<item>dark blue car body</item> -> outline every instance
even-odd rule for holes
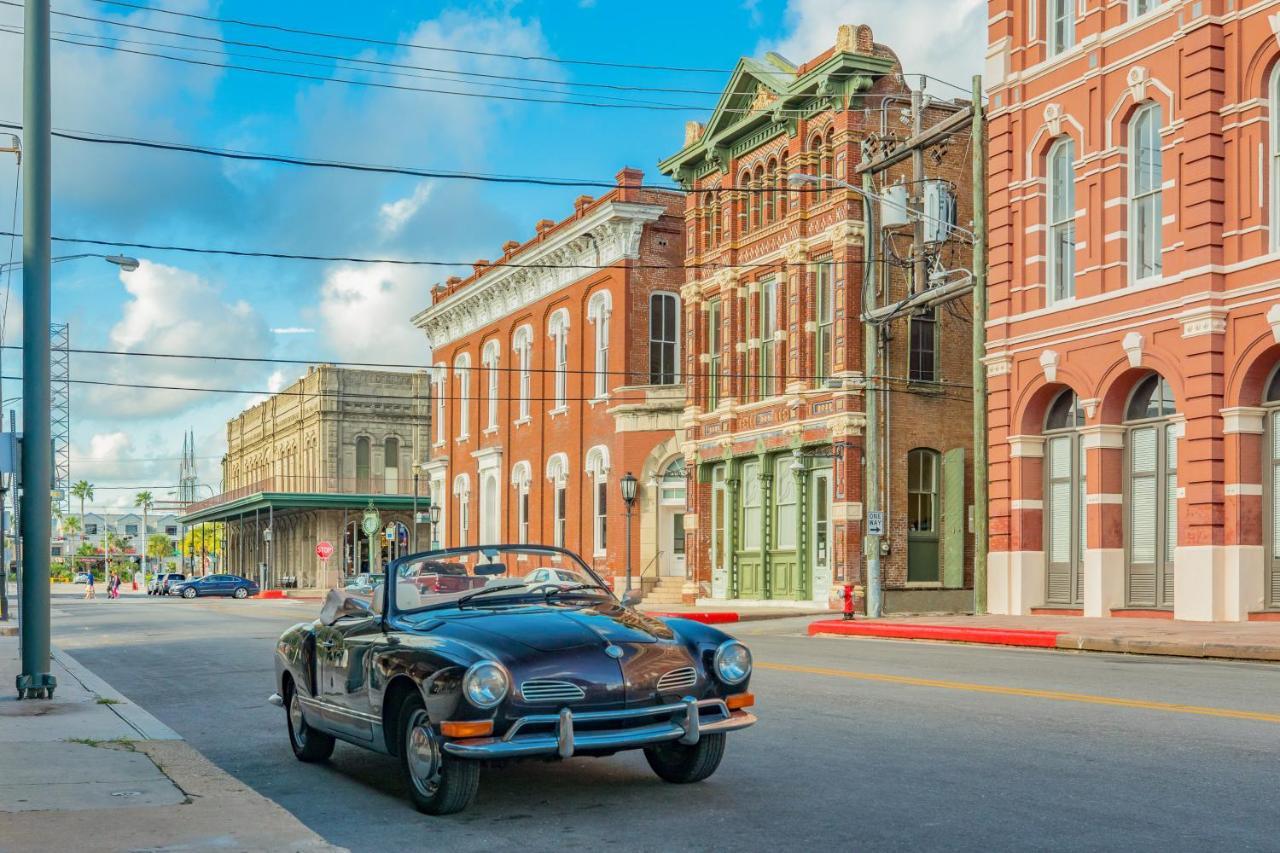
[[[256,582],[239,576],[224,574],[216,574],[191,579],[170,585],[168,593],[186,598],[205,596],[222,596],[244,598],[259,593],[259,587]]]

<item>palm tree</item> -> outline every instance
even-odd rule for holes
[[[94,498],[94,485],[83,479],[72,485],[71,490],[72,496],[78,498],[80,503],[81,535],[81,542],[83,545],[84,540],[83,525],[85,502]]]
[[[150,509],[154,507],[155,502],[152,492],[148,490],[138,492],[135,498],[135,506],[142,508],[143,520],[143,542],[147,543],[149,534],[148,514]],[[141,559],[144,584],[148,565],[148,549],[144,546]]]
[[[82,530],[82,523],[80,517],[72,515],[64,517],[62,522],[64,533],[68,539]],[[72,559],[73,569],[73,575],[76,568],[76,562],[74,554]],[[67,552],[70,553],[70,548]]]

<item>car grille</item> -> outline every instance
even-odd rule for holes
[[[679,690],[694,686],[697,681],[697,673],[693,667],[685,667],[670,671],[662,676],[658,681],[657,688],[660,692]]]
[[[549,679],[532,679],[522,683],[520,689],[525,701],[532,703],[541,702],[552,702],[575,701],[585,698],[585,693],[581,688],[571,682]]]

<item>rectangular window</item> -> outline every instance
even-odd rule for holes
[[[98,525],[95,523],[85,523],[85,534],[92,536],[98,534]]]
[[[1153,10],[1162,0],[1130,0],[1129,4],[1130,8],[1130,19],[1135,18],[1143,15]]]
[[[567,404],[567,331],[562,327],[555,333],[555,408],[564,408]]]
[[[488,410],[487,429],[496,429],[498,417],[499,375],[496,355],[487,366],[487,382]]]
[[[436,444],[443,444],[445,440],[446,420],[446,382],[442,373],[433,386],[436,397],[435,404],[436,436],[435,440]]]
[[[1132,277],[1137,281],[1159,276],[1162,270],[1162,157],[1160,133],[1161,111],[1157,104],[1149,104],[1139,109],[1131,122],[1130,171],[1131,196],[1130,207],[1130,226]]]
[[[603,477],[596,479],[595,488],[594,526],[595,554],[606,554],[607,546],[607,481]]]
[[[608,394],[608,365],[609,343],[608,316],[602,312],[596,321],[595,397],[602,398]]]
[[[125,534],[128,536],[134,536],[138,535],[138,530],[139,528],[137,524],[126,524],[125,529]]]
[[[721,314],[721,301],[718,297],[710,301],[707,318],[707,350],[709,355],[707,383],[707,410],[712,411],[718,407],[720,396],[721,380],[720,376],[721,368],[721,345],[720,336]]]
[[[796,548],[797,522],[797,486],[796,479],[791,467],[793,457],[785,455],[778,458],[775,463],[774,486],[775,502],[775,548],[784,550]]]
[[[759,386],[761,399],[776,394],[775,370],[777,365],[775,336],[777,329],[777,279],[770,278],[762,283],[760,293],[760,373]]]
[[[519,406],[519,418],[528,419],[530,415],[531,379],[531,343],[526,341],[520,347]]]
[[[555,486],[554,495],[554,545],[558,547],[564,547],[565,543],[566,523],[566,510],[567,498],[565,485],[561,484]]]
[[[469,499],[464,495],[459,502],[459,547],[465,547],[469,545],[469,523],[470,519],[469,506]]]
[[[1048,197],[1049,219],[1049,302],[1055,302],[1075,297],[1074,271],[1075,263],[1075,202],[1073,161],[1074,157],[1074,142],[1068,138],[1055,144],[1049,155],[1049,180]]]
[[[174,537],[178,535],[178,530],[177,526],[169,525],[164,528],[165,535],[170,537]]]
[[[910,531],[931,532],[937,529],[936,505],[938,496],[937,479],[938,454],[931,450],[914,450],[908,456],[908,526]]]
[[[519,544],[528,544],[530,509],[530,505],[529,488],[526,486],[521,488],[518,500],[518,509],[519,513],[518,528]]]
[[[1074,17],[1072,9],[1075,0],[1047,0],[1047,10],[1048,46],[1050,56],[1055,56],[1072,47],[1074,40]]]
[[[936,309],[927,309],[912,316],[909,323],[910,337],[908,375],[909,381],[928,382],[937,382],[937,318]]]
[[[664,385],[675,384],[677,375],[676,367],[678,323],[678,301],[676,295],[659,293],[650,296],[649,385]]]
[[[469,366],[461,365],[456,369],[456,376],[458,387],[458,405],[459,437],[465,437],[469,435]]]
[[[762,485],[760,477],[760,467],[758,462],[747,462],[742,466],[742,514],[743,522],[742,541],[744,550],[757,550],[761,547],[762,531]]]
[[[815,361],[814,368],[815,376],[819,385],[823,384],[832,371],[835,302],[834,295],[834,262],[832,258],[826,258],[818,261],[816,265],[816,311]]]

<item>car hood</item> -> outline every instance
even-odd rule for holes
[[[521,644],[540,651],[561,651],[589,647],[604,647],[611,644],[622,646],[674,640],[674,633],[663,623],[632,610],[615,605],[604,605],[593,608],[539,606],[507,610],[457,611],[447,620],[476,633]]]

